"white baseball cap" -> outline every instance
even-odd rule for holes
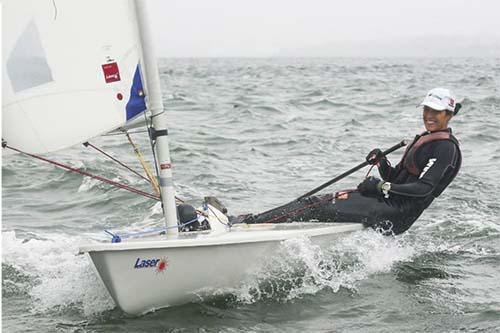
[[[435,88],[430,90],[419,105],[420,106],[427,106],[435,110],[443,111],[446,110],[454,112],[456,104],[456,98],[453,94],[449,89],[441,88]]]

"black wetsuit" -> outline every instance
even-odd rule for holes
[[[428,132],[418,135],[408,147],[400,163],[395,167],[391,167],[387,159],[382,159],[379,164],[379,172],[384,181],[391,182],[391,188],[388,199],[383,194],[373,197],[365,196],[356,191],[347,191],[344,195],[339,193],[308,197],[299,201],[296,201],[257,215],[240,216],[238,222],[251,223],[275,223],[291,221],[306,221],[315,220],[325,222],[361,222],[368,226],[378,227],[395,234],[400,234],[407,230],[436,197],[440,195],[456,176],[461,166],[461,154],[458,142],[451,134],[451,128],[440,133],[435,132],[430,137]]]

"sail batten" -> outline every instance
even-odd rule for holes
[[[33,0],[3,0],[3,12],[2,103],[2,138],[12,146],[31,153],[44,153],[61,149],[77,144],[120,127],[126,127],[128,121],[136,118],[145,110],[144,97],[139,94],[142,84],[138,75],[141,51],[136,19],[132,1],[113,0],[105,1],[88,0],[84,1],[61,0],[56,2]]]

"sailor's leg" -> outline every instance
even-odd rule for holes
[[[271,210],[255,215],[249,214],[240,216],[233,220],[233,223],[277,223],[299,221],[339,222],[362,223],[367,226],[377,228],[381,228],[389,233],[400,234],[409,228],[413,222],[417,219],[421,212],[412,213],[406,212],[396,206],[394,206],[380,198],[368,197],[362,195],[358,192],[351,192],[336,198],[331,194],[320,196],[312,196],[299,201],[295,201]]]
[[[311,196],[298,201],[294,201],[287,204],[259,214],[254,215],[250,214],[239,217],[243,223],[274,223],[308,221],[312,220],[322,222],[351,222],[368,223],[373,220],[373,217],[380,215],[378,211],[387,210],[383,202],[380,203],[376,198],[361,196],[357,191],[343,195],[343,199],[335,198],[333,194],[329,194],[321,196]],[[383,214],[393,213],[393,209]]]
[[[329,204],[334,196],[329,194],[322,196],[312,196],[302,199],[299,201],[294,201],[276,208],[255,215],[251,214],[243,215],[231,219],[231,223],[275,223],[292,222],[307,221],[317,219],[316,214],[318,210],[314,209],[320,206]]]
[[[360,222],[367,226],[375,228],[380,228],[384,230],[388,233],[400,234],[408,229],[418,217],[422,211],[414,212],[406,211],[396,205],[391,204],[391,202],[379,198],[363,196],[358,192],[347,193],[345,200],[341,197],[336,199],[334,205],[324,206],[322,214],[325,218],[329,217],[338,222]]]

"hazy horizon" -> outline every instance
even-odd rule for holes
[[[251,3],[226,0],[217,0],[206,2],[199,0],[149,0],[148,5],[158,57],[370,57],[500,57],[500,21],[498,17],[500,2],[492,0],[469,1],[463,0],[426,0],[407,2],[392,0],[382,0],[375,2],[364,0],[337,1],[315,0],[304,2],[273,1],[255,0]]]

